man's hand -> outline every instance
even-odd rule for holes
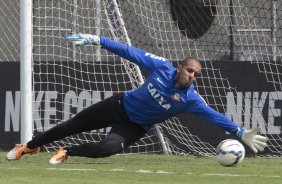
[[[70,34],[72,35],[68,35],[64,38],[71,41],[72,41],[74,45],[78,46],[93,45],[100,45],[100,37],[96,35],[86,34]]]
[[[266,141],[267,143],[268,138],[264,136],[258,135],[257,134],[261,129],[258,127],[255,128],[250,130],[242,129],[240,131],[238,134],[238,135],[245,144],[248,145],[256,154],[259,151],[263,151],[267,145]]]

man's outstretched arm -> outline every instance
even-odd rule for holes
[[[167,59],[157,56],[154,55],[145,51],[128,45],[120,42],[115,41],[105,37],[95,35],[85,34],[73,34],[75,35],[70,35],[66,36],[66,39],[72,41],[76,46],[93,45],[100,45],[105,49],[119,56],[136,64],[140,67],[150,72],[160,65],[163,63],[161,62],[167,61]]]
[[[216,111],[207,105],[201,97],[197,94],[195,97],[188,110],[188,112],[190,112],[202,119],[212,123],[222,128],[232,134],[238,137],[256,153],[259,151],[263,151],[267,145],[266,141],[267,143],[268,138],[257,134],[260,130],[260,128],[256,127],[250,130],[245,129],[240,127],[224,115]]]

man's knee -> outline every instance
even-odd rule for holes
[[[124,149],[124,145],[123,141],[117,140],[104,140],[106,141],[102,141],[99,145],[99,157],[106,157],[122,152]]]

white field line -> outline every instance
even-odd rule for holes
[[[220,176],[227,177],[225,176],[230,177],[260,177],[275,178],[279,178],[282,176],[276,175],[271,176],[265,175],[246,175],[236,174],[220,173],[207,173],[205,174],[201,174],[201,176]]]
[[[107,171],[114,172],[129,172],[142,173],[147,174],[145,173],[160,174],[171,174],[171,173],[173,174],[174,172],[170,172],[161,170],[157,171],[143,170],[144,169],[133,171],[135,170],[131,170],[117,169],[111,169],[113,170],[109,170]]]
[[[7,167],[9,168],[0,167],[0,169],[14,170],[19,170],[21,168],[13,167]]]
[[[94,171],[94,172],[98,170],[94,169],[83,169],[69,168],[47,168],[47,170],[54,170],[59,171],[57,170],[62,171]]]
[[[124,172],[139,173],[148,174],[146,173],[153,174],[166,174],[175,173],[173,172],[169,172],[161,170],[157,171],[143,170],[144,169],[133,171],[135,170],[131,170],[117,169],[112,169],[110,170],[105,170],[103,171],[110,172]],[[96,172],[94,171],[98,171],[100,170],[92,169],[80,169],[64,168],[47,168],[47,170],[51,170],[64,171],[92,171]]]
[[[246,175],[238,174],[220,173],[203,173],[199,175],[202,176],[209,176],[214,177],[212,176],[229,177],[255,177],[272,178],[281,178],[281,176],[279,175]],[[104,170],[102,171],[111,172],[126,172],[133,173],[152,174],[178,174],[174,172],[159,170],[161,171],[142,170],[144,169],[138,170],[128,170],[116,168],[114,169],[108,170]],[[47,168],[48,170],[52,170],[71,171],[75,170],[79,171],[98,171],[100,170],[91,169],[77,169],[59,168]],[[186,172],[182,174],[193,175],[197,175],[194,173]],[[177,173],[180,174],[182,173]]]
[[[46,168],[47,170],[52,171],[77,171],[96,172],[124,172],[133,173],[152,174],[179,174],[196,175],[204,177],[252,177],[271,178],[281,178],[281,176],[279,175],[249,175],[239,174],[219,173],[205,173],[199,174],[187,172],[179,173],[167,171],[159,170],[160,171],[142,170],[144,169],[136,170],[129,170],[121,169],[117,168],[109,170],[99,170],[95,169],[79,168]],[[22,168],[16,167],[0,167],[0,169],[15,170],[21,169]]]

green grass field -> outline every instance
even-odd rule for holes
[[[28,155],[17,161],[6,161],[5,157],[6,153],[1,151],[0,168],[0,184],[37,184],[41,183],[72,184],[120,184],[143,184],[152,183],[169,184],[167,183],[176,184],[181,183],[190,184],[244,184],[282,184],[282,159],[277,159],[245,158],[242,164],[236,167],[224,167],[219,165],[214,158],[182,156],[146,155],[116,155],[108,158],[98,159],[93,159],[70,157],[65,164],[57,165],[49,165],[48,160],[52,153],[41,153],[35,156]]]

